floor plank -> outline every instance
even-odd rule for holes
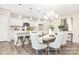
[[[23,49],[22,46],[19,46],[15,47],[13,43],[13,41],[9,42],[5,42],[7,41],[3,42],[0,42],[0,55],[35,55],[35,50],[30,46],[32,45],[26,44]],[[65,48],[63,48],[63,50],[59,52],[58,51],[58,55],[79,55],[79,44],[75,43],[74,42],[72,46],[69,41],[68,43],[67,41],[67,47]],[[53,50],[51,53],[50,51],[50,55],[55,55]],[[42,54],[45,55],[45,53]]]

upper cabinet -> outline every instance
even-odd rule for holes
[[[22,19],[12,18],[11,19],[11,24],[9,25],[14,26],[23,26],[23,22]]]
[[[28,18],[21,19],[16,17],[12,17],[11,20],[10,26],[25,26],[27,24],[28,25],[29,23],[30,27],[31,27],[35,30],[42,30],[43,28],[43,21],[41,21],[37,19],[26,19]]]

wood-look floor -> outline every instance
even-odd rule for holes
[[[23,48],[20,46],[15,47],[13,43],[13,41],[9,42],[0,42],[0,55],[35,55],[35,50],[30,46],[32,45],[27,44],[23,47],[25,48]],[[66,48],[62,48],[64,49],[59,52],[58,51],[58,55],[79,55],[79,44],[75,43],[74,42],[71,46],[70,42],[67,42],[67,47]],[[54,51],[52,51],[51,50],[50,55],[55,55]],[[45,53],[42,54],[45,55]]]

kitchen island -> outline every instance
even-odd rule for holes
[[[30,35],[30,32],[24,31],[15,31],[14,34],[14,44],[16,47],[19,41],[22,43],[18,45],[22,45],[23,46],[26,39],[29,39]]]

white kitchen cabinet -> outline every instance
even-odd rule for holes
[[[23,26],[23,20],[21,19],[15,18],[11,18],[11,24],[9,25],[14,26]]]

